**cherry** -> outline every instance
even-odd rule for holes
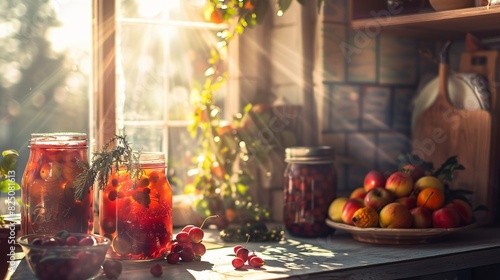
[[[237,251],[241,248],[243,248],[243,246],[241,245],[236,245],[233,249],[234,253],[236,254]]]
[[[167,257],[167,262],[170,264],[177,264],[179,261],[180,257],[179,253],[175,252],[171,252]]]
[[[66,239],[66,245],[70,246],[74,246],[78,245],[79,241],[78,240],[75,236],[68,236]]]
[[[155,277],[159,277],[161,276],[163,272],[162,267],[159,263],[155,263],[157,264],[153,264],[150,269],[150,273]]]
[[[191,241],[189,234],[186,232],[182,231],[178,233],[177,232],[176,238],[177,242],[182,243],[187,243]]]
[[[187,225],[181,230],[184,232],[190,233],[188,232],[194,227],[196,226],[193,225]]]
[[[193,227],[189,229],[189,236],[191,240],[191,242],[196,243],[200,243],[202,240],[204,236],[204,233],[202,229],[206,221],[211,218],[217,218],[220,216],[216,215],[214,215],[206,217],[199,228],[194,226]]]
[[[178,243],[174,243],[171,248],[171,252],[178,253],[179,253],[183,250],[183,246],[182,245]]]
[[[118,279],[122,271],[122,265],[119,261],[111,259],[106,259],[102,265],[102,267],[106,277],[109,279]]]
[[[195,254],[195,256],[203,256],[206,252],[206,248],[204,244],[202,243],[193,243],[192,246],[192,248]]]
[[[236,253],[236,257],[238,257],[244,260],[245,263],[248,260],[249,250],[245,248],[240,248]]]
[[[247,260],[250,265],[250,262],[253,257],[257,257],[258,256],[254,253],[256,252],[252,252],[252,254],[248,255],[248,260]]]
[[[92,237],[88,236],[83,238],[78,242],[78,246],[87,246],[94,245],[95,243],[95,239]]]
[[[192,262],[194,260],[195,256],[195,254],[192,248],[184,248],[180,253],[180,258],[185,262]]]
[[[232,264],[235,269],[239,269],[243,267],[245,262],[244,260],[238,257],[237,257],[232,260]]]
[[[260,257],[256,256],[249,259],[249,263],[252,267],[257,268],[259,268],[265,264],[264,260]]]

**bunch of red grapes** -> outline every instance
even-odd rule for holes
[[[185,262],[200,261],[202,256],[206,253],[206,247],[202,242],[204,235],[202,228],[204,224],[207,219],[219,217],[217,215],[206,217],[200,227],[192,225],[188,225],[184,227],[181,231],[177,233],[169,254],[167,257],[167,262],[171,264],[177,264],[180,260]]]
[[[260,257],[255,254],[255,252],[252,252],[252,254],[249,254],[249,250],[245,247],[248,242],[249,238],[249,236],[247,236],[247,241],[245,245],[245,246],[240,245],[236,245],[233,249],[236,255],[237,256],[233,259],[232,264],[235,269],[239,269],[243,267],[247,262],[251,267],[255,268],[259,268],[262,267],[265,263],[265,261]]]

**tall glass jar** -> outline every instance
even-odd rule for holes
[[[87,151],[88,151],[87,137],[85,133],[36,133],[31,135],[29,146],[30,154],[23,176],[21,186],[22,207],[21,216],[21,228],[22,234],[39,233],[54,233],[61,230],[79,233],[93,233],[93,193],[92,189],[80,200],[75,199],[73,184],[76,177],[82,170],[78,162],[87,163],[88,159]]]
[[[163,153],[140,153],[141,174],[139,178],[130,174],[125,167],[113,171],[104,190],[100,190],[100,211],[99,215],[100,225],[100,234],[111,239],[112,243],[107,255],[108,258],[120,259],[143,260],[162,258],[169,253],[172,243],[173,226],[172,211],[172,191],[166,175],[165,157]]]
[[[325,223],[329,205],[335,199],[337,184],[336,172],[334,166],[334,152],[331,147],[323,146],[318,147],[293,147],[285,149],[287,166],[284,173],[284,223],[287,230],[291,235],[299,237],[322,237],[331,234],[334,230]]]

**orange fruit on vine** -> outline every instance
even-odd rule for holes
[[[445,196],[443,191],[437,188],[429,187],[430,188],[425,188],[421,190],[418,194],[417,199],[417,206],[421,206],[433,211],[438,209],[442,207],[444,204],[445,200]]]

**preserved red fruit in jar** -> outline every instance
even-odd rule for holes
[[[325,221],[327,217],[328,208],[330,204],[334,199],[336,194],[337,182],[336,174],[333,162],[334,158],[333,148],[322,146],[320,147],[293,147],[285,149],[287,166],[284,175],[284,223],[287,230],[291,235],[299,237],[323,237],[333,233],[334,229],[327,225]]]
[[[156,259],[164,257],[169,254],[172,243],[173,224],[172,213],[172,191],[166,176],[165,156],[161,153],[141,153],[139,161],[141,167],[139,176],[134,176],[124,167],[113,171],[104,190],[100,190],[100,211],[99,215],[100,223],[100,234],[111,239],[112,243],[107,255],[108,258],[137,260]]]
[[[78,162],[87,163],[88,159],[87,137],[85,133],[33,133],[30,140],[30,155],[23,176],[21,186],[22,205],[21,216],[21,230],[23,234],[40,233],[55,233],[62,230],[78,233],[93,233],[94,224],[93,201],[93,193],[92,188],[80,199],[75,199],[74,183],[76,176],[83,171]]]

